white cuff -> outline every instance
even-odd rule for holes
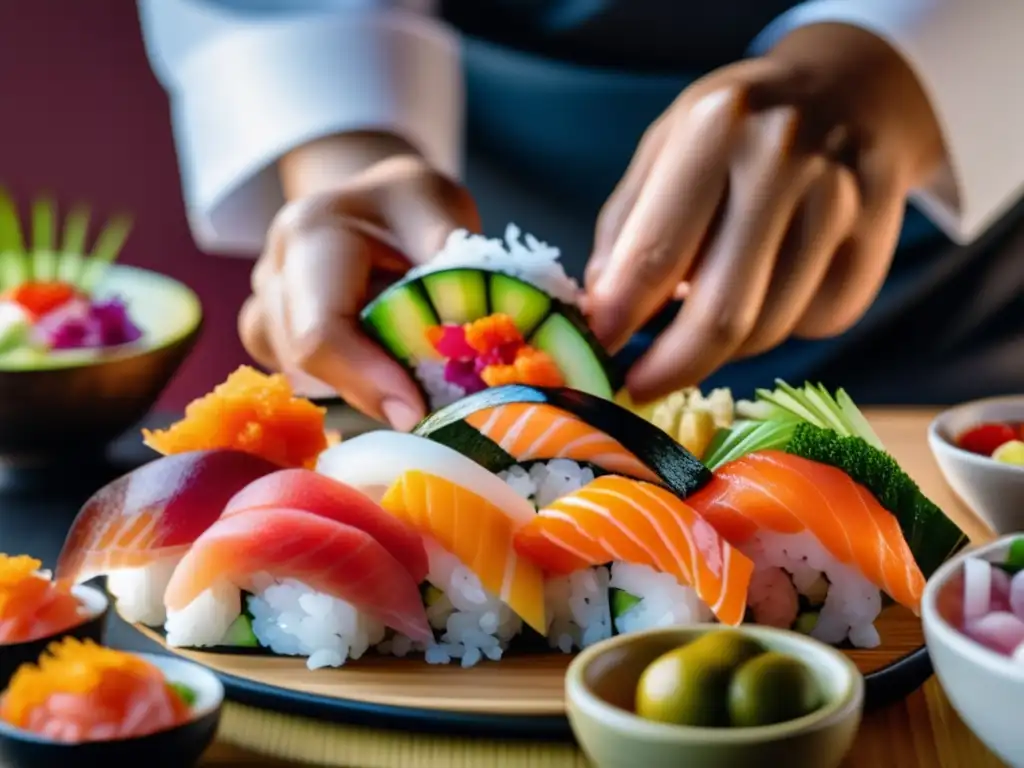
[[[457,37],[436,20],[401,11],[350,11],[243,23],[193,49],[166,77],[188,215],[195,239],[204,250],[223,253],[246,253],[261,250],[269,223],[283,203],[275,162],[290,150],[313,139],[345,131],[378,129],[397,132],[421,151],[441,172],[460,176],[463,88]]]
[[[754,52],[762,54],[792,30],[815,23],[834,22],[850,24],[872,32],[893,47],[914,70],[939,121],[947,151],[946,166],[927,187],[915,191],[914,200],[953,239],[964,244],[977,238],[1019,199],[1024,190],[1024,90],[1020,74],[1024,71],[1024,3],[1020,0],[817,0],[803,4],[777,18],[753,43]]]

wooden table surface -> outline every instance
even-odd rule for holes
[[[853,750],[844,765],[848,768],[998,768],[1003,765],[969,731],[950,706],[934,676],[919,690],[905,700],[889,707],[866,715]],[[946,486],[927,446],[926,427],[934,413],[930,410],[880,409],[869,412],[871,420],[885,444],[927,495],[956,520],[975,541],[991,537],[991,532],[965,508]],[[221,739],[209,751],[200,765],[204,768],[250,766],[254,768],[296,768],[300,764],[283,762],[248,752]]]

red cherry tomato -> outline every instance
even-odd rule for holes
[[[957,440],[958,446],[963,449],[981,455],[990,456],[1002,445],[1008,441],[1018,439],[1018,431],[1006,424],[990,423],[976,426],[962,433]]]

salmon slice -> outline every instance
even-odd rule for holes
[[[165,593],[165,603],[169,613],[184,609],[207,589],[219,582],[228,582],[241,590],[253,591],[252,578],[258,574],[267,574],[277,579],[294,579],[319,592],[345,600],[394,629],[418,641],[427,642],[433,639],[417,584],[404,566],[375,539],[363,530],[304,511],[278,508],[259,508],[237,512],[216,522],[199,537],[175,569]]]
[[[760,529],[782,534],[798,534],[808,530],[831,555],[843,564],[852,565],[899,603],[917,611],[925,582],[895,517],[881,506],[872,493],[837,468],[778,451],[763,451],[748,455],[720,467],[707,485],[686,500],[727,540],[735,546],[744,546]]]
[[[457,558],[479,578],[484,588],[501,599],[530,626],[543,635],[547,629],[543,573],[533,563],[518,556],[513,544],[515,524],[501,509],[480,496],[447,479],[412,469],[400,476],[382,498],[381,506],[434,540]]]
[[[674,576],[682,584],[691,586],[722,623],[740,625],[745,615],[748,588],[753,570],[753,562],[729,544],[686,503],[667,490],[645,482],[610,475],[601,477],[539,511],[534,521],[516,534],[515,543],[517,550],[549,573],[565,574],[581,568],[619,561],[648,566]]]
[[[592,464],[610,472],[656,483],[662,482],[655,473],[619,442],[576,417],[552,405],[531,403],[512,403],[479,410],[467,416],[465,421],[518,461],[545,460],[562,458]]]

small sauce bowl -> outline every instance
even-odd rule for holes
[[[640,675],[654,659],[705,634],[723,630],[722,624],[704,624],[653,630],[614,637],[586,649],[571,664],[566,675],[566,697],[570,723],[583,750],[597,768],[684,765],[688,768],[759,768],[774,764],[795,768],[836,768],[849,751],[860,723],[864,698],[864,679],[856,667],[844,653],[804,635],[763,626],[745,625],[733,629],[761,643],[766,649],[790,655],[805,664],[816,679],[824,697],[824,705],[807,716],[774,725],[743,728],[717,728],[682,726],[650,721],[634,714],[634,695]]]

